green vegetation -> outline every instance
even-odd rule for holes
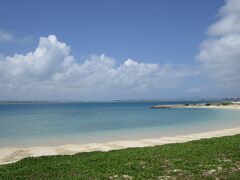
[[[225,106],[234,104],[231,102],[223,102],[221,103],[206,103],[205,106],[215,105],[218,106]]]
[[[226,106],[227,105],[231,105],[233,103],[227,102],[223,102],[225,103],[221,103],[221,105]]]
[[[171,144],[153,147],[139,148],[131,148],[123,150],[118,150],[107,152],[99,152],[81,153],[74,155],[67,155],[49,156],[34,158],[26,158],[16,163],[7,165],[0,166],[0,179],[175,179],[217,179],[240,179],[240,135],[225,137],[215,138],[189,142],[180,144]]]

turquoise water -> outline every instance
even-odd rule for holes
[[[112,140],[119,140],[141,138],[147,138],[163,136],[170,136],[218,129],[235,127],[240,125],[240,111],[234,110],[206,109],[151,109],[150,106],[158,104],[179,104],[188,102],[109,102],[105,103],[68,103],[10,104],[0,104],[0,147],[10,147],[8,146],[20,147],[42,145],[53,145],[75,143],[79,143],[102,142]]]

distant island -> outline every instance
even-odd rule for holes
[[[119,99],[115,100],[98,100],[100,101],[92,100],[0,100],[0,104],[11,103],[32,103],[77,103],[96,102],[166,102],[187,101],[196,101],[213,102],[214,105],[214,102],[238,102],[240,101],[240,97],[238,98],[228,98],[214,99],[208,98],[210,99],[205,98],[193,99],[189,98],[177,99],[129,99],[123,100]]]

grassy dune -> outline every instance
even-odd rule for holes
[[[116,150],[108,152],[99,152],[81,153],[73,155],[67,155],[49,156],[33,158],[26,158],[16,163],[0,166],[0,179],[217,179],[240,179],[240,135],[235,136],[207,139],[178,144],[171,144],[153,147],[139,148],[131,148],[123,150]]]

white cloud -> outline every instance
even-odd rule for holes
[[[240,30],[240,1],[238,0],[226,0],[226,4],[219,10],[219,15],[220,19],[209,27],[208,32],[210,35],[217,36],[231,35],[236,33],[239,34]]]
[[[199,54],[197,55],[197,59],[202,65],[205,74],[208,75],[214,80],[220,84],[222,84],[222,87],[232,88],[235,87],[240,87],[240,0],[227,0],[225,5],[220,9],[219,14],[219,20],[210,26],[208,30],[209,37],[202,43]]]
[[[14,90],[18,89],[19,93],[22,92],[29,95],[34,93],[39,99],[39,96],[47,95],[53,96],[64,94],[65,97],[60,97],[67,99],[72,95],[77,94],[79,98],[89,97],[100,98],[119,98],[114,96],[115,95],[133,94],[132,99],[134,95],[149,92],[150,94],[154,90],[158,93],[165,88],[176,88],[186,78],[193,74],[191,68],[184,67],[177,67],[167,64],[162,66],[152,63],[141,63],[131,59],[126,60],[124,63],[117,66],[114,59],[103,55],[98,56],[94,55],[90,56],[80,63],[71,55],[69,46],[64,43],[59,41],[53,34],[47,37],[41,37],[38,45],[35,51],[28,53],[24,55],[20,54],[16,54],[12,56],[1,57],[0,62],[0,84],[2,91],[9,94]]]
[[[30,36],[22,37],[17,37],[11,32],[4,31],[0,30],[0,43],[22,43],[27,42],[31,40],[31,37]]]

